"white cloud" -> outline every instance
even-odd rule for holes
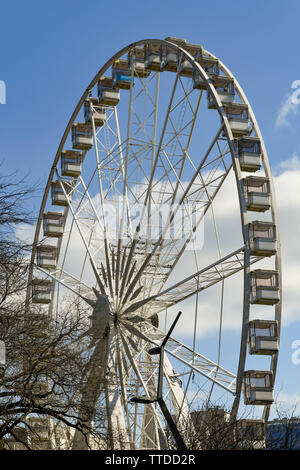
[[[33,242],[36,225],[22,224],[21,224],[16,227],[15,233],[15,237],[25,243],[31,244]]]
[[[278,208],[282,250],[283,290],[283,324],[288,324],[300,320],[299,294],[300,278],[299,262],[300,258],[300,247],[299,243],[300,231],[300,200],[299,196],[300,180],[300,159],[295,153],[291,158],[280,163],[277,169],[282,172],[274,177],[274,181]],[[214,207],[221,243],[222,257],[243,245],[242,241],[238,202],[235,180],[232,172],[214,203]],[[207,291],[199,295],[200,310],[199,319],[199,334],[203,337],[218,329],[219,302],[220,296],[213,287]],[[227,330],[237,330],[240,325],[239,321],[242,305],[238,305],[241,300],[237,294],[241,289],[241,278],[238,274],[231,279],[226,281],[226,290],[227,294],[224,325]],[[199,269],[208,265],[218,258],[218,251],[211,217],[208,213],[205,219],[205,236],[203,249],[198,252],[198,263]],[[85,251],[79,233],[75,229],[65,267],[66,271],[78,277],[81,269],[81,264]],[[175,283],[195,272],[197,267],[193,258],[193,252],[186,252],[169,281]],[[16,234],[20,239],[32,240],[35,227],[24,225],[17,228]],[[182,325],[182,332],[185,336],[192,333],[193,321]],[[190,299],[185,305],[185,309],[189,311],[192,319],[194,308],[194,301]],[[95,278],[88,269],[86,283],[90,277]],[[264,259],[265,264],[273,261]],[[65,231],[69,230],[68,223]],[[237,311],[237,316],[232,313]],[[205,316],[200,312],[206,312]],[[265,313],[260,309],[260,313]]]
[[[293,98],[294,94],[294,92],[291,93],[286,95],[286,96],[280,108],[276,118],[275,125],[277,127],[289,126],[290,124],[287,118],[291,115],[297,115],[299,111],[298,105]]]
[[[274,177],[274,182],[277,202],[282,252],[282,275],[283,289],[282,322],[283,326],[300,321],[299,289],[300,283],[300,272],[299,268],[300,252],[299,240],[300,236],[300,200],[299,196],[300,180],[300,159],[296,154],[280,164],[281,173]],[[232,189],[235,184],[233,179],[229,178],[228,183],[215,203],[215,211],[222,244],[223,256],[242,245],[240,240],[241,234],[239,225],[236,193]],[[219,322],[220,291],[215,287],[199,294],[199,330],[198,337],[206,337],[217,331]],[[240,327],[240,315],[242,311],[242,298],[237,294],[241,289],[242,283],[241,276],[238,274],[225,281],[226,296],[224,306],[224,330],[231,331],[237,331]],[[213,231],[208,228],[209,223],[206,218],[205,225],[205,233],[204,248],[199,253],[200,267],[206,266],[218,257]],[[172,277],[172,281],[177,282],[179,274],[183,278],[191,273],[191,257],[184,256],[179,266],[176,278]],[[252,306],[253,316],[257,315],[261,318],[268,318],[270,314],[270,307]],[[187,322],[182,321],[180,327],[180,333],[186,337],[193,334],[193,324],[192,320]],[[186,316],[192,319],[195,308],[195,300],[191,299],[183,305]],[[260,262],[260,267],[264,266],[268,269],[273,269],[272,265],[274,261],[273,257]],[[258,218],[264,218],[264,215],[252,214]]]
[[[280,172],[285,171],[296,171],[300,170],[300,161],[299,156],[295,153],[294,153],[291,158],[280,162],[277,168]]]
[[[283,312],[282,314],[283,324],[288,324],[300,320],[299,290],[300,282],[300,272],[299,268],[300,252],[299,240],[300,236],[300,200],[299,196],[300,180],[300,163],[298,157],[295,156],[288,160],[282,163],[282,168],[286,168],[285,172],[274,178],[275,189],[277,198],[282,251],[283,292]]]
[[[299,416],[300,406],[300,395],[296,393],[292,394],[285,393],[280,391],[275,397],[275,405],[273,405],[272,410],[271,419],[279,418],[288,418],[295,417]]]
[[[300,272],[299,268],[300,252],[299,240],[300,236],[300,200],[299,196],[300,180],[300,159],[295,153],[291,158],[280,163],[278,167],[278,173],[274,178],[279,217],[282,251],[283,283],[283,307],[282,322],[284,326],[300,321],[299,290],[300,282]],[[235,372],[238,355],[242,316],[242,293],[243,280],[241,273],[229,278],[225,282],[224,315],[223,324],[224,331],[222,340],[223,344],[221,362],[223,366]],[[233,172],[216,198],[214,205],[223,256],[242,246],[239,208],[234,176]],[[216,360],[220,309],[220,299],[221,287],[220,283],[199,294],[197,338],[196,350],[213,360]],[[183,314],[173,335],[183,342],[191,345],[194,327],[195,297],[188,299],[185,303],[174,306],[168,313],[168,327],[180,308]],[[198,252],[199,269],[206,266],[218,258],[217,246],[211,217],[208,213],[204,225],[205,231],[204,248]],[[84,254],[84,249],[79,233],[75,230],[72,239],[71,247],[66,265],[66,270],[78,277]],[[175,282],[189,275],[196,270],[192,252],[187,252],[177,267],[177,273],[171,280]],[[260,306],[257,310],[251,306],[252,317],[267,318],[270,314],[270,307]],[[33,227],[18,227],[18,236],[25,235],[32,239]],[[279,400],[291,404],[298,398],[280,394]],[[164,315],[160,315],[160,329],[164,329]],[[271,258],[262,262],[269,268],[268,264],[275,261]],[[253,213],[253,217],[258,218],[265,216]],[[208,353],[205,347],[210,343]],[[225,340],[228,333],[229,341]],[[66,230],[70,228],[68,223]]]

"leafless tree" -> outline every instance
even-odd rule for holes
[[[97,343],[92,342],[87,333],[91,308],[77,299],[69,297],[54,317],[50,317],[43,307],[26,302],[25,293],[28,282],[28,257],[31,247],[15,236],[16,225],[33,223],[28,203],[33,194],[32,188],[27,188],[24,180],[19,181],[13,176],[0,179],[0,340],[6,344],[6,363],[0,367],[0,447],[32,449],[41,448],[71,448],[76,430],[80,432],[85,442],[85,448],[111,448],[115,438],[91,424],[94,417],[96,422],[105,422],[106,417],[101,415],[103,408],[97,406],[98,391],[104,383],[95,383],[91,389],[90,371],[94,367],[98,367],[93,358],[98,357]],[[187,447],[192,450],[256,449],[264,447],[264,426],[246,418],[232,422],[225,406],[192,411],[192,420],[183,431]],[[279,424],[286,428],[281,437],[269,437],[269,448],[291,448],[291,443],[295,438],[296,409],[286,411],[277,402],[275,406]],[[169,435],[170,447],[173,439]],[[122,435],[117,439],[122,442]]]
[[[86,379],[86,372],[92,351],[89,347],[91,340],[85,333],[88,329],[88,318],[91,313],[87,306],[72,298],[66,299],[63,306],[54,318],[50,317],[45,307],[26,302],[26,295],[29,254],[31,247],[15,236],[16,226],[34,222],[27,204],[34,193],[32,188],[28,188],[24,180],[16,181],[16,174],[10,177],[0,179],[0,339],[6,348],[6,363],[0,366],[0,441],[3,448],[4,442],[11,440],[20,443],[25,448],[35,448],[39,439],[48,447],[49,443],[55,448],[55,429],[69,437],[65,439],[66,447],[72,438],[72,429],[80,429],[87,442],[92,438],[94,444],[99,437],[78,416],[84,417],[87,412],[79,396]]]
[[[80,400],[80,394],[84,384],[91,353],[88,347],[89,340],[84,335],[87,329],[87,313],[84,308],[72,299],[56,319],[50,318],[42,312],[40,307],[31,307],[30,312],[23,307],[16,312],[1,314],[1,339],[6,343],[6,365],[1,369],[0,416],[0,438],[10,435],[20,442],[20,437],[13,432],[17,428],[24,427],[28,429],[28,436],[36,432],[32,422],[38,427],[43,421],[49,432],[48,440],[43,436],[43,441],[51,440],[50,432],[59,424],[60,432],[63,426],[70,432],[71,428],[80,430],[87,440],[93,436],[94,442],[99,436],[94,434],[93,429],[85,425],[84,415],[88,412]],[[32,449],[28,440],[22,444]],[[51,444],[56,447],[54,436]],[[80,414],[82,420],[77,419]],[[34,418],[44,418],[39,420]]]
[[[181,433],[189,450],[246,450],[263,449],[265,446],[265,427],[263,421],[249,419],[249,416],[243,416],[236,420],[232,420],[230,414],[230,409],[227,410],[224,404],[220,406],[211,404],[209,408],[205,406],[201,409],[191,411],[191,419],[186,424],[183,430],[181,425]]]
[[[284,404],[280,399],[279,393],[273,406],[273,413],[274,419],[268,423],[266,435],[267,446],[268,450],[300,450],[300,402],[296,401],[292,404]]]

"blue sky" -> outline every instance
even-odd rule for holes
[[[274,174],[279,176],[285,171],[292,171],[296,187],[298,183],[300,144],[299,132],[300,120],[297,106],[288,106],[292,82],[300,78],[299,61],[299,30],[300,4],[298,0],[253,0],[249,2],[234,0],[208,2],[200,0],[185,2],[174,0],[145,2],[141,1],[113,2],[66,0],[49,2],[29,0],[25,1],[2,2],[0,9],[0,77],[6,84],[6,105],[0,105],[0,159],[3,163],[2,170],[5,174],[18,170],[20,175],[28,175],[29,181],[44,184],[49,172],[53,158],[67,122],[81,94],[101,66],[115,53],[129,43],[145,38],[164,38],[168,36],[182,37],[193,43],[199,43],[219,57],[232,71],[243,87],[251,103],[263,135]],[[299,380],[300,364],[297,366],[291,363],[292,341],[300,338],[300,316],[297,312],[284,330],[278,376],[278,388],[284,395],[299,395]],[[296,229],[292,215],[287,223],[292,231]],[[277,185],[289,189],[282,177]]]
[[[298,67],[297,59],[299,2],[275,0],[253,1],[249,3],[234,1],[216,1],[212,3],[200,1],[190,1],[186,4],[177,0],[160,2],[155,0],[150,3],[138,1],[124,2],[116,1],[113,8],[109,2],[87,0],[84,4],[76,0],[52,1],[51,4],[31,0],[1,4],[0,54],[0,79],[5,81],[7,88],[7,106],[0,106],[1,131],[0,158],[5,160],[8,168],[25,167],[36,178],[44,179],[68,118],[82,92],[103,63],[126,44],[142,38],[174,36],[187,38],[189,42],[200,43],[220,57],[230,68],[244,87],[258,119],[273,164],[298,151],[297,128],[274,129],[276,117],[286,93],[290,91],[291,83],[297,79]]]

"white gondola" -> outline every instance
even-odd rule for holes
[[[263,420],[247,419],[241,419],[236,422],[235,427],[237,447],[240,449],[265,449],[265,424]]]
[[[166,45],[162,45],[161,48],[161,69],[162,71],[166,71],[177,72],[178,62],[178,51]]]
[[[184,48],[189,54],[193,56],[193,57],[197,62],[197,59],[201,58],[203,54],[203,50],[201,45],[197,45],[188,43],[184,46]],[[182,61],[180,65],[180,74],[183,76],[192,77],[193,75],[194,68],[191,62],[183,58],[182,57]]]
[[[220,76],[212,79],[212,83],[214,86],[217,92],[222,104],[228,104],[233,102],[235,97],[234,82],[232,78],[223,76]],[[207,92],[208,106],[209,109],[216,109],[216,106],[212,96],[209,92]]]
[[[64,217],[63,213],[57,212],[47,212],[43,214],[43,226],[44,236],[47,237],[54,237],[58,238],[62,236],[63,235],[64,223]]]
[[[84,150],[88,150],[92,147],[93,143],[93,140],[92,127],[90,124],[80,123],[77,122],[72,125],[72,145],[73,149]]]
[[[225,110],[233,136],[236,137],[245,135],[249,135],[250,131],[250,123],[248,111],[248,105],[240,103],[232,103],[230,104],[225,104],[224,106]]]
[[[50,437],[49,419],[46,417],[29,417],[28,420],[29,425],[32,430],[31,437],[32,440],[43,441],[48,440]]]
[[[199,411],[193,411],[191,414],[192,419],[195,426],[199,426],[203,423],[223,422],[224,424],[229,422],[230,420],[230,413],[226,410],[219,406],[215,406]]]
[[[161,58],[160,45],[158,44],[146,44],[145,47],[145,64],[146,68],[152,70],[156,71],[160,71],[161,69]]]
[[[104,125],[106,121],[106,108],[105,106],[101,106],[100,107],[98,98],[88,98],[84,103],[84,111],[85,123],[87,124],[91,124],[93,120],[95,126],[100,127]]]
[[[242,136],[238,141],[238,149],[240,165],[242,171],[253,172],[258,171],[261,167],[261,146],[260,141],[257,137]]]
[[[273,375],[272,371],[266,371],[250,370],[244,372],[244,399],[246,405],[266,405],[270,404],[274,401],[273,384]]]
[[[98,97],[99,103],[100,105],[111,106],[115,106],[119,103],[120,97],[120,90],[118,89],[113,88],[112,79],[111,77],[103,77],[99,79],[98,84]]]
[[[83,153],[78,151],[66,150],[68,151],[63,151],[61,155],[61,172],[62,176],[72,177],[76,177],[80,176],[81,172],[81,168],[83,160]]]
[[[147,69],[145,62],[145,51],[144,46],[137,46],[132,49],[128,55],[128,59],[130,64],[130,67],[134,69],[134,76],[137,77],[142,78],[146,78],[150,75],[151,71],[151,70]]]
[[[274,223],[270,222],[254,221],[248,224],[251,254],[259,256],[271,256],[275,254],[277,249],[276,231],[276,227]]]
[[[257,304],[272,305],[278,303],[280,299],[278,271],[272,270],[268,270],[258,269],[250,272],[251,282],[251,304]]]
[[[247,210],[252,211],[260,212],[264,212],[269,209],[271,205],[270,186],[270,182],[268,178],[262,177],[252,176],[252,175],[243,179],[244,194],[247,206]]]
[[[161,70],[163,70],[177,72],[178,65],[179,61],[179,56],[178,51],[166,45],[162,45],[160,50],[161,56]],[[184,39],[177,38],[173,37],[166,37],[165,40],[183,48],[186,44],[186,40]]]
[[[33,279],[31,283],[32,291],[31,302],[37,304],[49,304],[51,301],[52,282],[50,280],[44,279]]]
[[[219,64],[218,59],[201,55],[201,57],[197,58],[197,61],[202,67],[210,79],[215,78],[220,74],[219,68]],[[206,85],[200,74],[196,68],[194,69],[193,78],[193,88],[196,89],[206,90]]]
[[[38,246],[37,247],[37,265],[42,268],[51,269],[52,269],[56,268],[57,258],[57,249],[55,246],[49,245],[40,245]]]
[[[252,354],[267,355],[271,355],[275,353],[279,350],[279,337],[278,322],[275,320],[261,320],[257,319],[249,322],[248,329],[248,337],[249,353]]]
[[[70,197],[71,197],[72,186],[70,182],[64,181],[61,182],[57,180],[51,183],[51,195],[52,205],[64,206],[64,207],[68,206],[68,201],[66,196],[65,193]]]
[[[166,37],[164,40],[172,43],[183,48],[185,48],[187,43],[186,44],[186,40],[182,38],[170,37]]]
[[[113,63],[112,68],[112,83],[114,88],[123,89],[130,89],[132,80],[131,74],[132,76],[130,65],[128,60],[126,59],[118,59]]]

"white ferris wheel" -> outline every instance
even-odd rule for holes
[[[122,437],[122,446],[116,436],[112,447],[131,449],[158,449],[170,447],[165,419],[157,405],[130,402],[133,396],[152,397],[156,392],[159,358],[148,353],[151,348],[159,346],[178,311],[183,311],[180,320],[166,344],[163,368],[163,394],[170,412],[180,429],[193,422],[195,414],[221,400],[231,409],[231,419],[238,419],[241,408],[254,409],[257,423],[266,422],[272,402],[278,354],[281,307],[281,273],[279,233],[273,183],[266,149],[252,109],[240,85],[226,66],[216,57],[202,47],[176,38],[140,40],[122,49],[101,68],[83,93],[65,130],[54,159],[42,201],[35,235],[30,283],[32,301],[44,305],[51,316],[56,314],[67,290],[90,305],[96,338],[92,362],[102,366],[90,368],[86,387],[81,390],[81,401],[89,400],[100,413],[102,421],[94,425]],[[81,445],[79,436],[74,436],[74,448]]]

